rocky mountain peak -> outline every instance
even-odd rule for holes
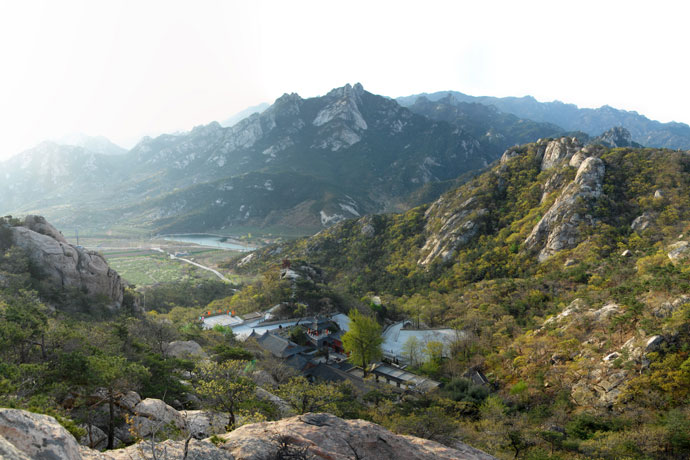
[[[348,84],[343,87],[335,89],[328,93],[325,99],[329,101],[327,105],[319,111],[312,123],[316,127],[322,127],[321,133],[325,136],[313,146],[320,148],[329,148],[333,151],[352,146],[361,140],[361,133],[369,128],[359,108],[362,102],[363,88],[361,84],[357,84],[353,87]]]
[[[364,89],[361,83],[357,83],[353,86],[349,83],[341,87],[332,89],[325,97],[332,98],[352,98],[359,99],[364,93]]]
[[[60,138],[55,141],[59,144],[81,147],[91,152],[104,155],[120,155],[126,153],[127,150],[115,144],[104,136],[91,136],[81,133],[74,133]]]
[[[296,93],[285,93],[275,101],[273,105],[268,110],[280,110],[284,111],[286,110],[295,114],[299,112],[299,107],[304,100]]]
[[[210,123],[205,125],[200,125],[193,128],[191,132],[192,136],[205,136],[213,134],[218,132],[223,129],[221,125],[216,121]]]
[[[610,148],[631,147],[637,148],[642,146],[641,145],[633,141],[631,133],[628,130],[621,126],[616,126],[603,133],[599,136],[592,140],[591,144],[600,144]]]

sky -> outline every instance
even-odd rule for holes
[[[303,98],[321,95],[336,87],[360,81],[369,92],[394,97],[426,92],[453,90],[476,96],[533,96],[542,101],[560,100],[584,107],[610,106],[639,112],[655,120],[690,122],[690,105],[687,19],[690,8],[680,1],[454,1],[247,1],[171,0],[103,1],[99,0],[71,1],[0,0],[0,160],[45,140],[76,133],[102,135],[129,149],[143,136],[180,131],[228,117],[248,107],[297,91]]]

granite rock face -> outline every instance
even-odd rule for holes
[[[686,241],[679,241],[669,246],[667,255],[672,262],[676,264],[686,259],[690,256],[690,244]]]
[[[425,229],[428,236],[424,245],[421,250],[421,257],[418,261],[419,265],[427,266],[439,258],[444,262],[450,260],[458,249],[467,243],[478,234],[483,227],[483,221],[489,212],[476,197],[471,197],[463,201],[460,205],[456,207],[453,200],[448,200],[443,196],[431,205],[424,215],[427,220]],[[429,216],[438,216],[432,220]]]
[[[207,354],[197,342],[189,340],[191,341],[175,341],[168,343],[165,347],[165,354],[173,357],[182,359],[189,358],[207,358]]]
[[[122,303],[124,290],[122,281],[117,272],[110,268],[104,258],[99,254],[71,244],[67,242],[60,232],[47,222],[43,217],[30,215],[26,217],[23,225],[11,228],[13,243],[25,250],[31,262],[42,270],[44,275],[60,288],[73,288],[82,290],[92,296],[104,296],[111,302],[111,306],[118,308]]]
[[[541,169],[543,171],[554,168],[565,161],[570,159],[574,154],[582,148],[582,146],[576,138],[568,138],[564,137],[559,139],[551,141],[547,144],[542,160]]]
[[[222,436],[225,441],[221,448],[231,453],[236,459],[257,460],[274,457],[281,442],[296,449],[304,450],[315,459],[346,460],[354,458],[375,458],[379,460],[391,460],[403,458],[410,460],[449,460],[453,459],[486,460],[495,458],[479,451],[460,444],[462,450],[449,448],[433,441],[407,436],[396,435],[376,424],[360,420],[344,420],[326,413],[310,413],[274,422],[268,422],[246,425]]]
[[[51,417],[18,410],[0,409],[0,453],[13,460],[39,459],[52,460],[147,460],[157,458],[175,459],[192,458],[214,460],[261,460],[277,458],[300,458],[288,456],[301,452],[315,460],[349,460],[353,458],[375,458],[379,460],[391,460],[403,458],[407,460],[495,460],[494,457],[461,443],[452,448],[444,446],[436,442],[409,436],[397,435],[376,424],[360,420],[344,420],[330,414],[322,413],[318,414],[310,413],[273,422],[266,422],[246,425],[219,437],[224,441],[217,446],[208,440],[190,439],[188,443],[170,440],[154,443],[143,441],[123,449],[100,452],[84,446],[79,447],[75,439]]]
[[[0,459],[7,460],[32,460],[12,444],[4,438],[0,437]]]
[[[11,449],[7,447],[7,443],[11,444],[26,457],[36,460],[81,460],[78,443],[71,434],[64,429],[53,417],[15,409],[0,409],[0,438],[4,438],[5,442],[0,443],[0,448],[11,452]]]
[[[539,249],[538,260],[543,261],[561,250],[575,247],[581,240],[580,229],[582,225],[591,226],[596,222],[590,213],[590,208],[594,201],[601,196],[605,167],[601,159],[594,157],[588,157],[581,164],[573,181],[565,187],[558,198],[533,229],[525,241],[526,249]]]
[[[592,140],[592,143],[603,145],[610,148],[632,147],[636,148],[641,146],[641,145],[633,141],[631,133],[626,129],[621,126],[616,126],[603,133],[599,136]]]

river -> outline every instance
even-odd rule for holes
[[[172,241],[190,243],[196,244],[201,246],[232,250],[244,252],[256,249],[255,247],[241,243],[230,237],[224,237],[219,235],[203,234],[174,234],[161,236],[161,238],[167,241]]]

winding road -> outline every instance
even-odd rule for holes
[[[188,263],[204,270],[210,271],[223,281],[230,283],[230,280],[228,279],[218,271],[209,267],[202,265],[191,260],[175,256],[175,255],[167,252],[160,248],[151,248],[151,250],[166,254],[173,260],[179,260]]]

